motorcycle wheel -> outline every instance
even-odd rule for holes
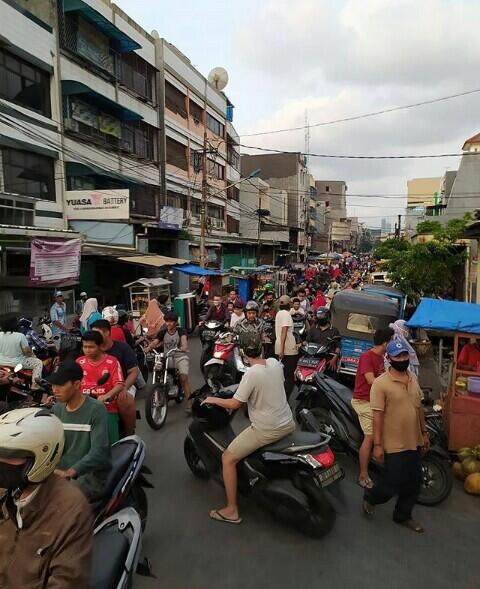
[[[162,386],[157,384],[152,386],[146,396],[145,401],[145,415],[147,422],[152,429],[157,430],[162,428],[166,421],[168,410],[168,394]]]
[[[147,495],[144,488],[140,484],[136,483],[131,489],[128,503],[136,510],[140,517],[141,522],[142,532],[144,532],[146,527],[148,514],[148,502]]]
[[[198,454],[194,444],[190,437],[187,436],[184,443],[184,454],[187,464],[194,475],[198,478],[203,480],[207,480],[209,478],[209,474],[203,462]]]
[[[433,506],[442,502],[450,495],[453,484],[453,472],[450,462],[442,458],[431,452],[427,452],[422,458],[422,484],[417,502],[419,504],[427,506]]]

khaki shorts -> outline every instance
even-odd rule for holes
[[[256,450],[262,447],[275,442],[292,433],[295,431],[295,422],[292,420],[289,424],[275,430],[265,431],[256,430],[252,425],[248,427],[239,434],[230,444],[227,449],[238,459],[240,460],[251,454]]]
[[[181,357],[175,358],[175,369],[178,370],[179,374],[182,375],[188,376],[189,372],[189,361],[188,357],[185,356]]]
[[[358,415],[361,428],[365,436],[366,435],[373,435],[373,414],[370,403],[369,401],[360,400],[356,399],[352,399],[351,403],[353,408]]]

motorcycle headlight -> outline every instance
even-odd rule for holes
[[[305,377],[304,381],[307,382],[311,382],[313,380],[315,373],[312,372],[312,373]]]
[[[296,375],[297,379],[302,382],[304,381],[304,378],[302,373],[301,372],[297,372]]]
[[[219,359],[217,358],[221,358],[222,354],[221,352],[214,352],[213,357]]]

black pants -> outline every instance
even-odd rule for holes
[[[285,388],[287,399],[289,398],[295,385],[295,376],[294,376],[297,365],[298,359],[298,354],[293,355],[285,355],[282,360],[284,370]]]
[[[397,500],[393,515],[393,521],[400,523],[407,521],[412,518],[412,511],[417,499],[420,490],[422,478],[421,467],[421,453],[418,448],[415,452],[410,450],[396,453],[385,454],[385,464],[384,471],[372,489],[366,489],[364,497],[367,502],[373,505],[386,503],[396,494]]]

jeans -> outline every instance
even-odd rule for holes
[[[384,471],[379,479],[375,481],[373,488],[365,490],[364,498],[369,504],[373,505],[385,503],[396,495],[397,499],[393,515],[393,520],[398,523],[406,522],[412,518],[412,511],[418,497],[422,481],[421,462],[421,452],[419,448],[415,451],[410,450],[389,454],[385,452],[385,462]]]

